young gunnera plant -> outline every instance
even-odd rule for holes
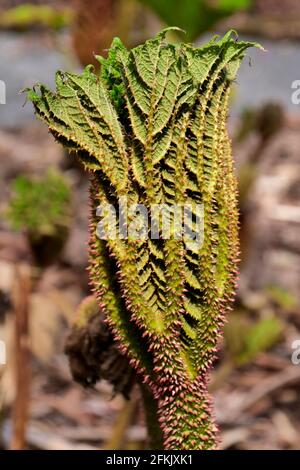
[[[211,400],[207,390],[208,372],[212,365],[225,316],[235,291],[238,251],[238,218],[236,204],[236,187],[230,143],[226,128],[229,92],[247,48],[255,44],[239,41],[232,30],[221,39],[214,38],[199,48],[184,44],[176,45],[168,44],[165,30],[146,43],[128,51],[118,38],[114,40],[107,59],[97,57],[101,64],[100,76],[96,75],[90,65],[80,74],[57,72],[55,93],[42,84],[27,92],[38,116],[42,119],[59,142],[76,153],[91,175],[90,274],[99,303],[114,336],[114,340],[147,390],[145,403],[148,408],[149,429],[160,430],[164,449],[214,449],[217,444],[217,429],[212,415]],[[188,208],[191,216],[185,232],[196,236],[179,236],[174,207]],[[122,235],[99,236],[112,222],[100,208],[115,208],[114,226]],[[161,224],[162,216],[152,208],[163,207],[172,228],[166,237]],[[140,236],[124,235],[124,227],[133,224]],[[147,216],[141,216],[141,207],[147,209]],[[99,231],[99,214],[102,225]],[[198,207],[203,209],[200,217]]]
[[[56,260],[62,249],[66,241],[71,223],[71,188],[65,177],[59,171],[50,168],[42,177],[25,175],[20,175],[13,181],[12,188],[13,193],[7,210],[6,215],[13,229],[18,230],[22,229],[26,233],[35,261],[39,265],[46,265]]]

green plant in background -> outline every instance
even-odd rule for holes
[[[51,235],[55,233],[57,226],[68,226],[70,214],[70,188],[63,176],[54,170],[50,170],[41,178],[21,175],[16,178],[12,185],[14,196],[12,197],[8,211],[8,217],[13,228],[17,230],[24,228],[30,232],[34,232],[40,235]]]
[[[271,315],[265,318],[262,318],[255,323],[253,325],[245,315],[237,314],[233,314],[225,328],[225,335],[226,345],[230,355],[236,365],[239,366],[249,363],[255,359],[257,355],[270,349],[279,342],[284,330],[284,325],[275,315]]]
[[[252,0],[169,0],[140,0],[140,2],[147,6],[152,10],[168,25],[176,24],[187,32],[187,40],[194,40],[204,32],[210,29],[216,22],[229,15],[237,11],[247,9],[252,5]]]
[[[12,186],[13,193],[6,215],[13,229],[18,230],[22,229],[26,232],[31,246],[37,258],[42,262],[52,258],[60,251],[66,239],[71,221],[71,192],[70,187],[63,175],[54,170],[50,170],[41,178],[23,175],[17,177]]]
[[[280,307],[286,310],[290,310],[298,308],[297,307],[297,298],[290,292],[286,289],[280,286],[275,284],[272,284],[267,286],[266,291],[267,294],[271,300],[272,301]]]
[[[61,9],[59,10],[47,5],[37,5],[26,3],[6,10],[0,13],[0,28],[25,30],[33,26],[40,26],[58,30],[69,25],[71,22],[73,17],[71,9],[67,8]]]
[[[245,52],[253,43],[237,41],[236,35],[232,30],[221,39],[214,38],[198,49],[187,44],[175,45],[168,44],[165,30],[156,37],[128,52],[119,39],[114,40],[107,59],[101,59],[101,76],[96,76],[90,66],[81,74],[57,72],[55,93],[42,84],[27,92],[38,116],[43,120],[58,141],[77,154],[91,174],[90,273],[98,299],[120,349],[127,357],[147,392],[146,407],[152,413],[148,428],[162,431],[162,442],[155,445],[170,449],[215,449],[217,431],[211,413],[211,400],[207,391],[207,375],[213,361],[225,315],[235,291],[238,251],[238,228],[236,202],[236,183],[226,124],[230,88]],[[154,204],[165,204],[171,208],[177,204],[190,204],[193,211],[200,202],[204,207],[204,241],[201,247],[171,234],[167,240],[161,234],[157,241],[150,237],[102,240],[95,235],[98,221],[96,210],[100,204],[113,204],[117,209],[120,198],[125,196],[129,204],[143,204],[150,214]]]

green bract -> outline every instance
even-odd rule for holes
[[[90,252],[90,273],[100,304],[104,308],[116,340],[139,375],[149,386],[158,407],[158,415],[166,449],[210,449],[216,446],[216,429],[210,412],[210,399],[207,392],[207,372],[213,361],[225,314],[235,289],[238,249],[238,220],[236,204],[236,182],[234,177],[230,143],[226,128],[229,91],[245,51],[255,44],[238,41],[232,30],[219,40],[215,38],[198,49],[188,44],[172,45],[167,43],[165,30],[156,37],[128,52],[119,39],[114,40],[107,59],[99,58],[102,65],[101,76],[96,76],[90,66],[81,75],[57,72],[55,93],[41,84],[28,93],[38,115],[47,125],[58,141],[75,152],[92,175],[91,199],[92,203]],[[96,235],[96,208],[102,203],[116,204],[125,195],[129,202],[142,204],[148,208],[156,204],[171,206],[175,204],[204,204],[204,242],[199,248],[172,235],[166,240],[99,239]]]

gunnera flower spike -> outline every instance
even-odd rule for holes
[[[230,31],[221,39],[215,38],[198,48],[188,44],[172,45],[165,40],[169,28],[132,50],[127,50],[118,38],[114,39],[107,58],[97,57],[101,64],[100,74],[95,74],[92,66],[87,66],[82,74],[56,72],[56,92],[40,84],[28,91],[28,98],[33,102],[37,116],[45,122],[56,139],[64,146],[75,153],[91,174],[91,215],[89,271],[99,304],[121,353],[125,355],[146,391],[149,429],[159,430],[163,442],[155,445],[167,449],[214,449],[217,444],[217,429],[212,416],[211,399],[207,390],[208,372],[212,365],[225,316],[233,297],[236,282],[238,251],[238,218],[236,202],[236,187],[231,150],[226,125],[230,89],[246,50],[256,44],[238,41],[234,31]],[[177,215],[179,207],[185,215],[185,231],[178,230]],[[109,227],[115,229],[107,236],[99,235],[99,219],[102,224],[100,232]],[[107,216],[113,212],[99,208],[114,208],[114,224]],[[161,219],[167,219],[169,230],[167,237]]]

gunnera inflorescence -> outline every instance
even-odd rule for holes
[[[211,411],[211,400],[207,390],[208,372],[213,362],[225,315],[235,291],[238,251],[238,217],[236,203],[236,187],[231,150],[226,125],[230,89],[246,50],[256,44],[239,41],[232,30],[221,39],[215,38],[198,48],[188,44],[171,45],[167,42],[165,30],[153,38],[129,51],[118,38],[114,40],[106,59],[98,57],[102,67],[98,75],[90,65],[80,74],[57,72],[55,93],[42,84],[28,91],[28,97],[33,102],[37,116],[45,122],[56,139],[77,155],[91,175],[90,274],[100,307],[105,316],[117,345],[147,389],[152,402],[152,410],[162,435],[162,446],[166,449],[212,449],[216,447],[217,431]],[[139,236],[116,236],[100,237],[97,231],[99,220],[99,206],[116,208],[115,228],[124,228],[124,205],[121,211],[119,201],[125,198],[127,207],[143,207],[147,209],[148,219],[157,229],[158,236],[152,238],[149,227]],[[174,207],[188,207],[191,214],[189,232],[193,232],[198,220],[197,208],[200,204],[203,209],[201,244],[190,237],[180,237],[174,228],[167,237],[163,236],[159,215],[151,209],[163,206],[167,211],[172,227],[176,225]],[[133,212],[129,210],[129,222],[133,223]]]

